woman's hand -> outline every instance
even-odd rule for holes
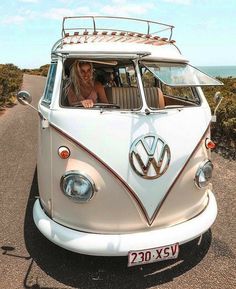
[[[81,105],[82,103],[83,107],[88,108],[92,108],[94,104],[92,100],[90,99],[86,99],[82,101],[81,100]]]

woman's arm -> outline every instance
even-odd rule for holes
[[[94,87],[96,92],[98,96],[98,102],[103,103],[108,103],[108,101],[103,85],[99,82],[95,82]]]

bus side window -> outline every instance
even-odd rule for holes
[[[53,91],[55,79],[57,64],[58,63],[51,63],[48,74],[44,94],[42,101],[42,104],[49,106],[51,103]]]

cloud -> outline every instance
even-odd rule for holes
[[[42,15],[46,18],[58,20],[62,20],[63,17],[68,17],[82,15],[90,15],[94,14],[90,9],[89,7],[80,7],[76,9],[58,8],[54,8],[43,14],[45,15]]]
[[[110,2],[114,2],[112,3],[120,5],[123,4],[127,4],[128,1],[126,0],[113,0]]]
[[[33,19],[39,16],[40,14],[37,12],[29,9],[21,8],[20,10],[19,8],[18,14],[25,18],[25,20],[32,19]]]
[[[153,1],[137,1],[141,3],[139,3],[126,0],[110,0],[108,4],[97,3],[95,10],[95,5],[91,6],[89,5],[80,6],[75,8],[71,8],[73,5],[65,7],[67,8],[62,7],[58,8],[52,8],[44,13],[42,16],[46,18],[57,20],[61,20],[63,17],[67,16],[67,17],[87,15],[104,15],[117,16],[117,12],[121,16],[138,16],[146,14],[155,7]],[[66,1],[73,1],[71,0],[59,0],[59,2],[63,3]],[[20,0],[23,1],[31,1],[29,0]]]
[[[70,4],[70,5],[74,3],[74,0],[57,0],[60,2],[64,4]]]
[[[18,16],[8,16],[4,18],[1,22],[4,24],[19,24],[24,22],[25,18],[25,17],[17,15]]]
[[[18,2],[29,3],[37,3],[40,1],[36,0],[18,0]]]
[[[165,2],[176,4],[180,4],[187,5],[191,4],[192,0],[162,0]]]
[[[65,16],[71,17],[69,16],[75,16],[75,11],[73,9],[61,8],[54,8],[45,13],[44,14],[43,16],[46,18],[53,19],[61,19]]]
[[[0,23],[5,24],[10,24],[8,25],[15,24],[23,24],[21,23],[26,22],[29,20],[36,19],[39,15],[40,17],[39,13],[29,9],[21,8],[17,10],[17,15],[10,15],[6,16],[2,19],[1,19]]]
[[[105,14],[111,15],[113,16],[117,16],[117,13],[120,13],[118,14],[124,16],[141,15],[145,14],[151,9],[153,9],[154,5],[151,3],[138,3],[140,4],[135,3],[131,4],[124,0],[119,1],[115,0],[113,0],[114,5],[105,5],[102,9],[101,11]]]

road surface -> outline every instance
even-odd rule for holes
[[[1,211],[0,226],[1,240],[0,267],[0,289],[41,288],[65,288],[134,289],[154,288],[173,289],[230,289],[236,288],[236,231],[235,220],[236,162],[231,162],[213,153],[213,160],[215,164],[214,178],[213,182],[219,208],[217,220],[210,231],[203,235],[202,240],[197,240],[182,247],[180,257],[175,261],[166,261],[139,267],[127,268],[127,257],[110,258],[104,257],[94,257],[77,254],[62,249],[51,243],[38,231],[33,222],[32,215],[32,207],[38,192],[36,172],[37,138],[37,125],[38,117],[37,113],[28,107],[18,104],[0,116],[0,191]],[[38,76],[32,76],[24,75],[24,88],[33,95],[33,104],[36,105],[44,86],[45,78]]]

